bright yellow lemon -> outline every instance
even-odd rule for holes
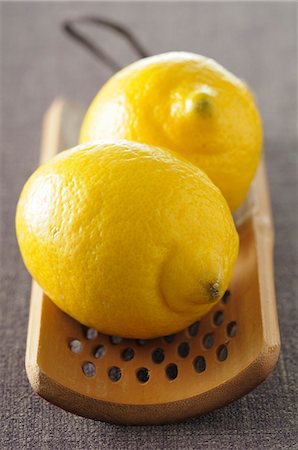
[[[184,156],[208,174],[211,179],[221,190],[232,210],[236,209],[244,199],[259,162],[262,144],[262,128],[259,114],[252,95],[247,85],[213,60],[195,54],[183,52],[173,52],[143,59],[123,69],[110,79],[97,95],[88,110],[81,129],[80,141],[85,142],[103,138],[122,139],[129,139],[170,149]]]
[[[221,298],[229,283],[238,249],[238,238],[228,206],[223,196],[204,173],[190,163],[180,159],[161,149],[127,141],[102,141],[63,152],[42,166],[30,177],[23,190],[17,207],[16,226],[18,240],[24,261],[30,273],[58,307],[85,325],[93,327],[104,333],[134,338],[150,338],[176,332],[202,316]]]

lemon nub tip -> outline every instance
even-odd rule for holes
[[[219,297],[220,295],[219,286],[219,282],[215,281],[217,282],[209,282],[207,288],[208,292],[211,302],[215,302]]]
[[[212,108],[213,110],[212,104],[208,95],[202,95],[196,100],[195,105],[195,109],[200,115],[204,117],[208,117],[212,116]]]

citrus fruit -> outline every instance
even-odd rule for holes
[[[33,277],[58,307],[82,323],[108,334],[134,338],[150,338],[169,334],[187,326],[208,311],[223,294],[230,280],[238,249],[238,237],[227,203],[222,195],[205,174],[192,164],[176,157],[169,152],[158,148],[127,141],[99,141],[90,145],[85,145],[63,152],[36,170],[26,183],[19,199],[16,217],[17,238],[25,264]]]
[[[262,128],[259,114],[253,96],[245,83],[211,59],[191,53],[181,52],[172,52],[143,59],[125,68],[112,77],[99,92],[89,107],[81,128],[80,143],[102,138],[129,139],[167,148],[182,155],[203,170],[220,189],[232,210],[236,209],[244,199],[259,162],[262,144]]]

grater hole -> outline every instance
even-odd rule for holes
[[[137,338],[136,343],[141,346],[145,346],[148,342],[147,340],[142,339],[138,339]]]
[[[166,375],[169,380],[173,380],[177,378],[178,374],[178,368],[176,364],[172,363],[168,365],[165,370],[166,371]]]
[[[227,326],[227,333],[229,337],[235,337],[237,330],[237,325],[235,321],[230,322]]]
[[[88,340],[92,340],[96,338],[98,335],[98,331],[96,329],[92,328],[87,328],[85,331],[85,336]]]
[[[226,345],[223,344],[219,346],[217,350],[217,356],[218,360],[222,362],[226,360],[228,356],[228,350],[226,346]]]
[[[122,373],[120,368],[116,366],[112,366],[108,371],[108,375],[110,380],[114,382],[116,382],[120,380]]]
[[[224,315],[223,311],[219,310],[214,313],[213,320],[215,326],[219,326],[223,324],[224,320]]]
[[[190,347],[188,343],[186,342],[182,342],[178,347],[178,354],[181,358],[185,358],[189,355]]]
[[[76,339],[71,339],[73,340],[69,341],[69,349],[74,353],[80,353],[82,349],[82,344],[80,340]]]
[[[106,347],[105,349],[104,345],[100,345],[96,347],[93,352],[93,356],[96,358],[100,358],[103,357],[106,352]]]
[[[121,356],[124,361],[129,361],[133,359],[135,355],[134,349],[131,347],[127,347],[122,351]]]
[[[164,352],[165,351],[161,348],[156,348],[152,353],[152,359],[154,363],[159,364],[163,362],[165,357]]]
[[[192,324],[188,327],[188,332],[191,337],[195,337],[198,333],[200,324],[200,322],[198,321]]]
[[[85,362],[84,364],[83,362],[82,368],[84,375],[88,377],[92,377],[95,376],[96,372],[96,370],[95,365],[91,362]]]
[[[222,298],[222,302],[225,306],[226,305],[228,304],[230,299],[231,293],[229,290],[226,290]]]
[[[138,369],[136,373],[137,378],[140,383],[146,383],[149,379],[149,370],[147,368],[143,367],[142,367]]]
[[[171,343],[175,340],[176,334],[170,334],[172,335],[168,335],[164,337],[164,341],[167,343]]]
[[[215,339],[214,334],[212,333],[208,333],[204,336],[203,341],[203,346],[207,349],[211,349],[214,343]]]
[[[110,342],[114,345],[120,344],[123,340],[123,338],[118,336],[110,336],[109,338]]]
[[[198,356],[194,359],[193,364],[194,368],[197,373],[201,373],[205,371],[206,369],[206,361],[204,357],[202,356]]]

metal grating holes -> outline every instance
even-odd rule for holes
[[[168,365],[165,370],[166,371],[166,375],[169,380],[172,381],[176,379],[178,375],[178,368],[176,364],[172,363]]]
[[[200,324],[200,322],[198,321],[194,323],[188,327],[188,332],[191,337],[193,337],[197,336],[199,330]]]
[[[103,357],[106,352],[106,349],[104,345],[100,345],[96,347],[93,352],[93,356],[96,358],[100,358]]]
[[[121,356],[124,362],[125,360],[126,362],[132,360],[134,358],[135,352],[133,348],[131,347],[127,347],[122,351]]]
[[[171,343],[175,340],[176,336],[176,334],[172,334],[164,337],[164,341],[167,343]]]
[[[91,340],[96,339],[97,335],[98,337],[98,331],[93,328],[87,328],[85,332],[85,335],[86,339]]]
[[[227,333],[229,337],[235,337],[236,335],[237,329],[237,325],[235,321],[230,322],[227,326]]]
[[[110,380],[114,382],[118,382],[120,379],[122,375],[121,369],[115,365],[108,370],[108,376]]]
[[[139,346],[145,346],[148,342],[148,340],[142,339],[137,339],[136,342]]]
[[[219,346],[217,350],[217,357],[220,362],[222,362],[226,360],[228,356],[228,350],[226,345],[223,344]]]
[[[160,364],[164,361],[165,357],[165,353],[163,349],[164,348],[156,348],[152,353],[152,361],[156,364]]]
[[[186,342],[182,342],[178,347],[178,355],[182,358],[187,358],[188,354],[189,356],[190,347],[188,343]]]
[[[211,349],[214,344],[215,338],[214,334],[212,333],[208,333],[204,336],[203,341],[203,345],[205,348],[206,349]]]
[[[110,342],[114,345],[116,345],[120,344],[123,340],[123,338],[118,336],[110,336],[109,338]]]
[[[82,368],[84,375],[88,377],[92,377],[96,375],[96,369],[95,365],[91,362],[88,361],[88,362],[83,363]]]
[[[223,324],[224,320],[224,315],[223,311],[219,310],[220,311],[216,311],[213,316],[213,322],[215,326],[219,326]]]
[[[231,293],[228,289],[227,292],[226,290],[222,298],[222,302],[225,306],[226,305],[228,304],[230,300]]]
[[[82,344],[80,340],[76,339],[72,339],[71,341],[70,339],[68,346],[69,344],[69,349],[74,353],[80,353],[82,350]]]
[[[148,382],[150,377],[148,368],[143,367],[141,368],[139,368],[136,373],[137,379],[140,383],[144,383]]]
[[[156,365],[161,365],[160,369],[169,382],[176,380],[181,372],[181,377],[185,376],[184,369],[187,363],[194,374],[200,374],[206,371],[208,365],[210,370],[218,370],[213,366],[216,360],[218,367],[229,357],[228,345],[230,341],[226,338],[235,338],[237,330],[237,324],[235,320],[228,320],[225,324],[225,317],[229,314],[222,308],[229,303],[231,296],[230,291],[226,291],[219,305],[222,309],[213,310],[207,318],[203,318],[201,322],[197,321],[181,332],[154,339],[124,339],[118,336],[107,336],[101,335],[101,343],[95,346],[92,341],[99,337],[99,331],[82,325],[84,339],[70,338],[67,342],[69,351],[79,357],[83,354],[88,354],[95,358],[94,363],[87,360],[80,363],[83,374],[90,378],[101,375],[101,359],[108,353],[112,365],[106,371],[106,379],[114,383],[121,382],[124,374],[124,369],[132,365],[125,366],[127,362],[135,360],[143,362],[144,366],[135,369],[135,383],[145,384],[150,380],[151,369],[158,370]],[[166,357],[169,359],[173,357],[175,362],[177,358],[185,359],[184,363],[167,362]],[[210,324],[210,319],[213,326],[213,331],[206,329],[206,325]],[[124,363],[124,367],[120,367],[119,359]],[[210,357],[211,368],[209,364],[209,355],[215,355]],[[119,349],[110,347],[119,345]],[[204,331],[200,332],[201,323]],[[220,328],[224,323],[224,327]]]
[[[205,371],[206,369],[206,361],[204,357],[202,356],[198,356],[194,359],[193,364],[194,368],[197,373],[201,373]]]

